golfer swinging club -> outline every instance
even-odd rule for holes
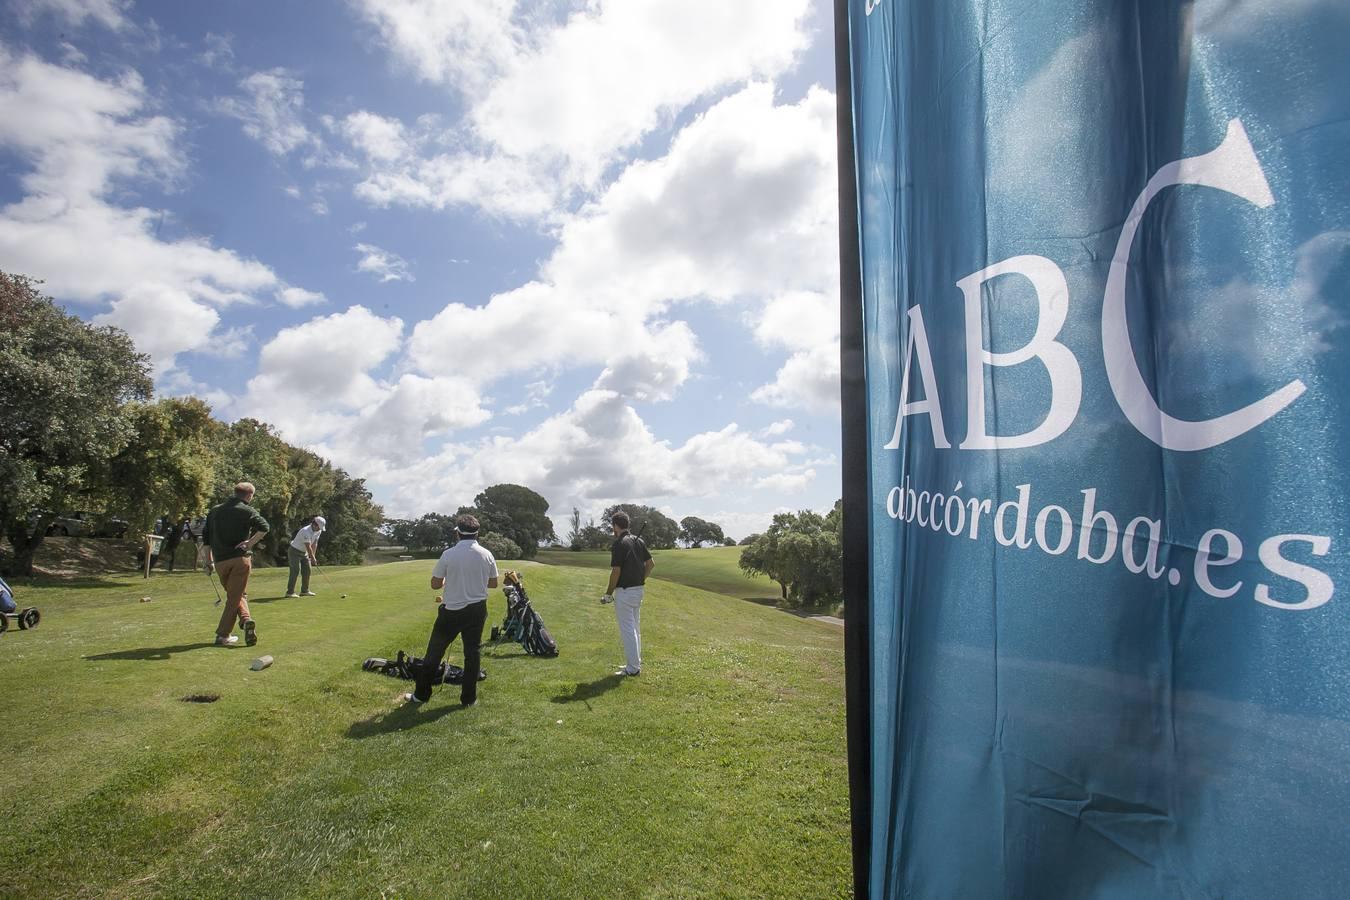
[[[207,516],[203,531],[203,542],[206,546],[206,568],[208,576],[215,570],[226,593],[226,601],[216,633],[215,646],[231,647],[238,643],[238,637],[233,635],[236,619],[241,623],[247,645],[251,646],[257,643],[256,627],[250,615],[246,594],[251,567],[251,550],[268,532],[270,525],[250,503],[255,493],[254,484],[241,482],[234,487],[234,497],[212,508]]]
[[[644,584],[654,567],[653,558],[641,539],[629,533],[630,519],[626,512],[619,510],[614,513],[611,520],[615,539],[611,548],[611,572],[605,595],[601,599],[602,603],[613,602],[621,641],[626,657],[625,665],[613,674],[621,676],[639,676],[641,671],[640,632],[640,609],[645,590]]]
[[[302,594],[306,596],[316,596],[310,589],[311,568],[317,565],[317,543],[326,525],[326,520],[321,516],[314,516],[311,522],[298,530],[288,549],[289,577],[286,593],[286,598],[293,598],[301,595],[295,592],[297,577],[302,575]]]
[[[433,680],[446,651],[455,638],[462,635],[464,659],[464,674],[461,684],[461,704],[467,707],[476,705],[482,631],[486,622],[488,590],[498,587],[498,570],[492,553],[478,543],[479,521],[474,515],[462,515],[455,521],[459,541],[443,553],[434,567],[430,583],[432,590],[444,590],[422,665],[417,672],[414,692],[405,695],[405,699],[415,703],[424,703],[431,698]]]

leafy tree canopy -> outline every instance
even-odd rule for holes
[[[611,533],[613,514],[621,509],[630,516],[630,530],[635,534],[641,534],[644,542],[651,549],[670,549],[675,547],[680,535],[679,525],[671,518],[655,508],[637,503],[623,503],[607,507],[602,514],[602,524],[607,533]]]
[[[746,572],[764,575],[779,583],[784,602],[800,605],[816,605],[838,601],[842,590],[840,530],[842,519],[842,504],[837,502],[827,517],[809,510],[775,515],[769,529],[746,546],[741,555],[739,565]]]
[[[147,356],[137,353],[129,336],[117,328],[94,326],[66,313],[38,291],[34,280],[0,272],[0,330],[6,335],[0,343],[0,526],[13,549],[12,574],[31,575],[32,555],[41,543],[49,517],[99,491],[93,479],[129,442],[137,429],[122,407],[130,401],[148,400],[152,392]]]
[[[547,514],[549,502],[535,491],[520,485],[505,483],[489,487],[475,497],[474,507],[466,509],[479,517],[481,530],[494,532],[510,538],[518,545],[524,558],[533,558],[537,553],[539,545],[544,542],[557,540],[553,523]]]
[[[722,544],[725,538],[722,528],[718,525],[694,516],[689,516],[680,520],[680,540],[691,546],[696,548],[705,543]]]

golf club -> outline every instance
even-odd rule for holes
[[[320,568],[317,563],[313,563],[313,567],[315,571],[319,572],[326,584],[330,589],[334,589],[334,585],[331,580]],[[340,593],[340,598],[343,599],[347,598],[347,593]]]
[[[223,598],[221,597],[217,583],[211,572],[203,565],[202,570],[204,574],[208,579],[212,586],[216,596],[215,606],[219,606],[223,602]]]

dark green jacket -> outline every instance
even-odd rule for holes
[[[255,532],[268,532],[270,526],[258,511],[237,496],[209,510],[203,530],[203,541],[211,548],[213,561],[217,563],[243,556],[245,551],[237,549],[236,545],[246,540]]]

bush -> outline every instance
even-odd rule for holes
[[[499,534],[489,532],[485,532],[478,537],[479,543],[491,552],[495,558],[502,559],[517,560],[523,558],[522,549],[516,542],[509,538]]]

